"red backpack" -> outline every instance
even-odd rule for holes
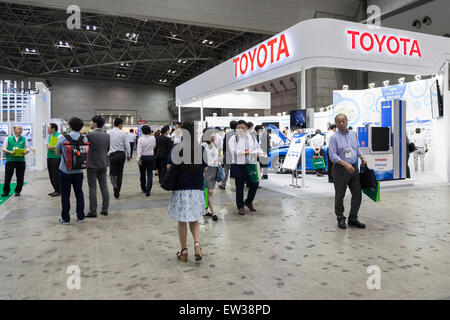
[[[88,167],[88,163],[90,147],[90,142],[84,142],[84,137],[80,134],[79,140],[74,140],[69,134],[63,134],[67,141],[63,142],[64,147],[66,152],[65,153],[65,165],[68,170],[72,170],[87,169]]]

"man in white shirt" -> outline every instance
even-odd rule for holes
[[[114,198],[119,199],[122,182],[124,164],[126,158],[128,162],[131,158],[130,153],[130,145],[128,141],[126,133],[122,131],[123,123],[123,119],[117,117],[114,121],[114,128],[107,132],[110,136],[110,147],[109,151],[110,167],[110,179],[113,186],[114,192]]]
[[[179,122],[178,121],[175,125],[175,130],[172,134],[171,137],[172,142],[173,140],[173,144],[176,144],[181,143],[182,138],[181,123]]]
[[[418,172],[418,161],[420,157],[421,164],[420,168],[423,173],[425,171],[425,167],[424,162],[425,153],[428,152],[428,147],[426,138],[421,134],[421,129],[417,127],[415,131],[416,133],[412,138],[414,144],[417,150],[414,153],[414,158],[415,172]]]
[[[154,150],[156,146],[156,140],[154,136],[150,134],[151,130],[148,125],[144,125],[141,130],[142,130],[143,136],[139,138],[137,150],[137,155],[136,159],[138,163],[140,172],[140,183],[142,192],[146,193],[147,198],[149,196],[152,188],[153,173],[154,159]]]
[[[127,133],[127,138],[130,145],[130,156],[132,159],[133,153],[133,152],[135,144],[136,136],[133,129],[130,129],[129,133]]]
[[[240,215],[245,215],[244,205],[248,207],[251,211],[256,211],[252,203],[255,197],[259,184],[258,182],[254,183],[250,182],[250,177],[247,171],[247,166],[250,164],[256,164],[257,158],[255,152],[260,149],[257,142],[247,131],[247,126],[245,120],[241,120],[237,122],[236,133],[238,134],[230,138],[228,146],[232,157],[232,171],[235,179],[236,193],[236,203]],[[246,200],[244,202],[244,185],[246,181],[249,185],[249,189]]]
[[[333,180],[332,171],[333,163],[330,159],[329,152],[329,148],[330,140],[333,135],[336,131],[337,129],[335,124],[331,124],[325,138],[325,143],[327,147],[328,168],[327,172],[328,176],[328,181],[329,183],[333,183],[334,182]]]
[[[219,154],[223,147],[223,133],[220,127],[216,127],[216,136],[214,142],[214,144],[219,151]]]

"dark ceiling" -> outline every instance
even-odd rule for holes
[[[143,83],[150,83],[174,87],[184,82],[268,38],[270,35],[165,22],[142,20],[124,17],[93,14],[81,12],[81,29],[69,30],[65,22],[69,16],[65,10],[52,9],[1,2],[0,7],[0,70],[23,74],[24,77],[42,77],[57,76],[82,77],[101,79],[113,79]]]

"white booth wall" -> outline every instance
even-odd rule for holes
[[[13,135],[13,126],[16,124],[21,124],[24,130],[22,135],[27,136],[27,140],[30,145],[30,153],[26,157],[27,170],[43,170],[47,168],[46,158],[47,150],[45,145],[47,140],[47,126],[49,122],[51,111],[51,94],[47,87],[41,82],[36,82],[34,87],[36,94],[20,93],[6,93],[2,92],[3,97],[6,97],[7,103],[2,102],[1,110],[10,113],[14,113],[14,120],[2,123],[9,126],[8,136]],[[15,83],[16,88],[23,88],[23,85]],[[0,169],[4,171],[3,163],[0,163]],[[28,101],[25,105],[18,101],[25,101]],[[2,151],[2,159],[6,158]],[[28,99],[23,99],[25,95]],[[20,95],[21,99],[16,98]]]
[[[367,125],[376,126],[380,126],[381,116],[381,102],[394,99],[406,101],[406,120],[407,136],[412,137],[415,133],[415,129],[420,127],[421,133],[427,140],[429,151],[425,157],[425,165],[426,171],[435,171],[435,157],[438,157],[443,150],[434,145],[445,137],[436,132],[437,128],[433,128],[433,121],[438,120],[432,118],[431,103],[431,97],[437,97],[436,87],[432,85],[436,78],[429,79],[419,80],[411,82],[362,90],[334,90],[333,96],[334,116],[340,113],[346,114],[349,120],[349,126],[353,126],[355,129]],[[412,154],[409,163],[410,168],[414,171],[414,160]],[[442,80],[439,81],[442,92]]]

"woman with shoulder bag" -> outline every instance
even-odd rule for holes
[[[185,148],[189,146],[191,155],[190,161],[176,165],[176,175],[169,200],[168,211],[169,218],[178,219],[178,232],[181,249],[177,254],[177,258],[183,262],[187,262],[188,254],[188,250],[186,246],[187,238],[187,224],[188,222],[194,241],[195,261],[202,260],[201,246],[199,241],[200,236],[199,219],[203,216],[205,204],[203,187],[204,173],[207,165],[202,156],[199,164],[194,163],[195,149],[200,149],[203,155],[204,149],[200,146],[198,141],[195,137],[194,128],[194,123],[191,121],[184,121],[180,129],[184,129],[187,136],[183,133],[182,143],[186,143]],[[170,152],[168,160],[168,176],[170,176],[169,170],[171,166],[174,166],[173,159],[174,155]],[[182,157],[182,150],[179,155]]]

